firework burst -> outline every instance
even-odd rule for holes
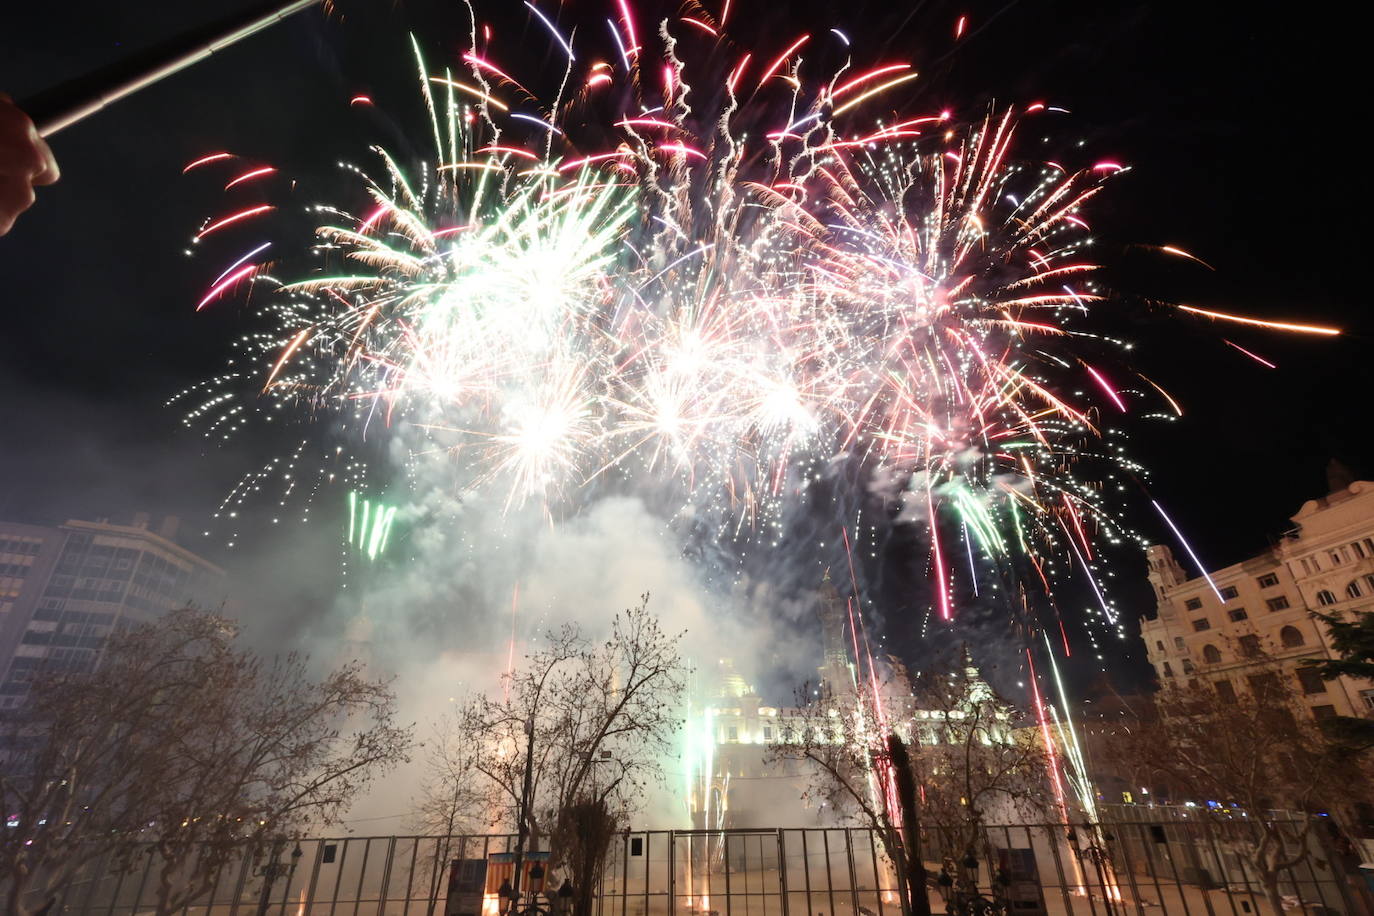
[[[886,118],[873,113],[919,77],[904,60],[855,66],[846,33],[801,33],[766,49],[740,50],[726,36],[727,9],[662,19],[652,30],[621,0],[605,23],[616,53],[599,57],[535,4],[526,4],[562,73],[547,105],[495,53],[476,16],[459,75],[419,65],[434,157],[416,169],[377,148],[375,170],[348,169],[365,206],[314,209],[328,218],[314,245],[327,267],[281,284],[267,270],[268,242],[249,249],[209,284],[201,308],[264,282],[280,285],[261,307],[271,328],[240,341],[248,357],[234,370],[186,393],[192,418],[220,436],[244,425],[243,409],[225,390],[237,386],[275,406],[327,410],[358,432],[412,430],[411,450],[452,460],[456,490],[499,489],[508,508],[533,500],[552,516],[574,513],[594,485],[672,492],[679,512],[725,536],[779,527],[808,484],[841,464],[884,504],[873,523],[927,525],[933,609],[949,618],[964,591],[992,580],[1027,607],[1025,580],[1052,594],[1054,579],[1078,570],[1111,623],[1116,616],[1099,574],[1100,541],[1129,538],[1100,482],[1137,467],[1106,437],[1125,416],[1174,399],[1161,387],[1122,388],[1124,346],[1096,331],[1102,298],[1087,209],[1121,164],[1028,162],[1016,148],[1021,123],[1056,112],[1042,103],[960,119],[946,111]],[[276,180],[277,170],[217,152],[187,169],[225,169],[232,194]],[[274,210],[260,203],[205,220],[196,241],[239,236]],[[855,499],[837,501],[830,537],[856,520]],[[1253,319],[1189,307],[1205,317],[1244,323]],[[1326,333],[1329,329],[1261,322],[1271,328]]]

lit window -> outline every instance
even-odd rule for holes
[[[1202,605],[1202,600],[1196,597],[1188,599],[1185,603],[1185,608],[1190,611],[1199,609]]]
[[[1272,573],[1268,573],[1258,578],[1257,583],[1261,588],[1266,588],[1278,585],[1279,580],[1276,574]]]
[[[1228,586],[1220,590],[1223,600],[1232,600],[1238,596],[1238,589],[1234,586]]]
[[[1266,605],[1270,611],[1278,611],[1290,608],[1290,605],[1287,596],[1277,596],[1266,601]]]
[[[1322,590],[1317,593],[1317,598],[1320,605],[1328,605],[1336,603],[1336,597],[1330,590]]]

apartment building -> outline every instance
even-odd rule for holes
[[[1149,659],[1163,685],[1207,680],[1224,696],[1245,688],[1247,677],[1260,677],[1277,667],[1295,683],[1314,717],[1374,715],[1374,684],[1349,678],[1326,681],[1302,664],[1305,660],[1333,657],[1327,629],[1311,612],[1361,614],[1374,610],[1374,482],[1354,481],[1323,497],[1309,501],[1291,518],[1295,526],[1267,551],[1203,576],[1189,577],[1166,545],[1148,548],[1149,578],[1155,590],[1156,608],[1141,621]]]
[[[34,671],[47,664],[79,667],[94,664],[107,637],[118,628],[142,621],[189,602],[205,607],[217,607],[225,598],[224,571],[175,542],[179,522],[171,516],[153,530],[148,514],[137,514],[129,524],[113,524],[104,519],[96,521],[69,520],[55,527],[0,521],[0,710],[21,705]]]

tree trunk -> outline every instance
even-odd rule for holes
[[[7,899],[7,913],[17,916],[28,916],[29,911],[23,906],[23,898],[27,894],[31,876],[27,867],[21,865],[11,873],[6,895]]]
[[[904,847],[903,862],[899,869],[899,890],[902,895],[901,903],[905,916],[930,916],[930,906],[923,862],[913,856],[910,850]]]
[[[1285,916],[1279,889],[1280,875],[1279,863],[1284,853],[1284,845],[1282,837],[1272,822],[1266,822],[1263,827],[1262,839],[1255,851],[1254,862],[1274,916]]]
[[[902,824],[901,853],[897,864],[899,884],[902,894],[901,902],[904,916],[930,916],[931,911],[920,839],[920,823],[913,772],[905,744],[897,734],[888,736],[889,761],[892,766],[901,813]]]
[[[1261,874],[1261,880],[1274,916],[1286,916],[1282,903],[1281,895],[1279,891],[1279,876],[1277,870],[1265,867]]]
[[[560,858],[566,861],[573,887],[572,908],[574,916],[591,916],[596,894],[610,845],[616,835],[617,821],[601,800],[570,805],[562,812],[555,828],[554,844],[560,848]]]

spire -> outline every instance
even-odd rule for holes
[[[831,690],[845,690],[853,683],[849,671],[848,645],[845,632],[847,616],[845,606],[831,580],[827,569],[819,589],[819,601],[817,611],[822,630],[823,659],[819,671],[822,683],[828,685]]]

